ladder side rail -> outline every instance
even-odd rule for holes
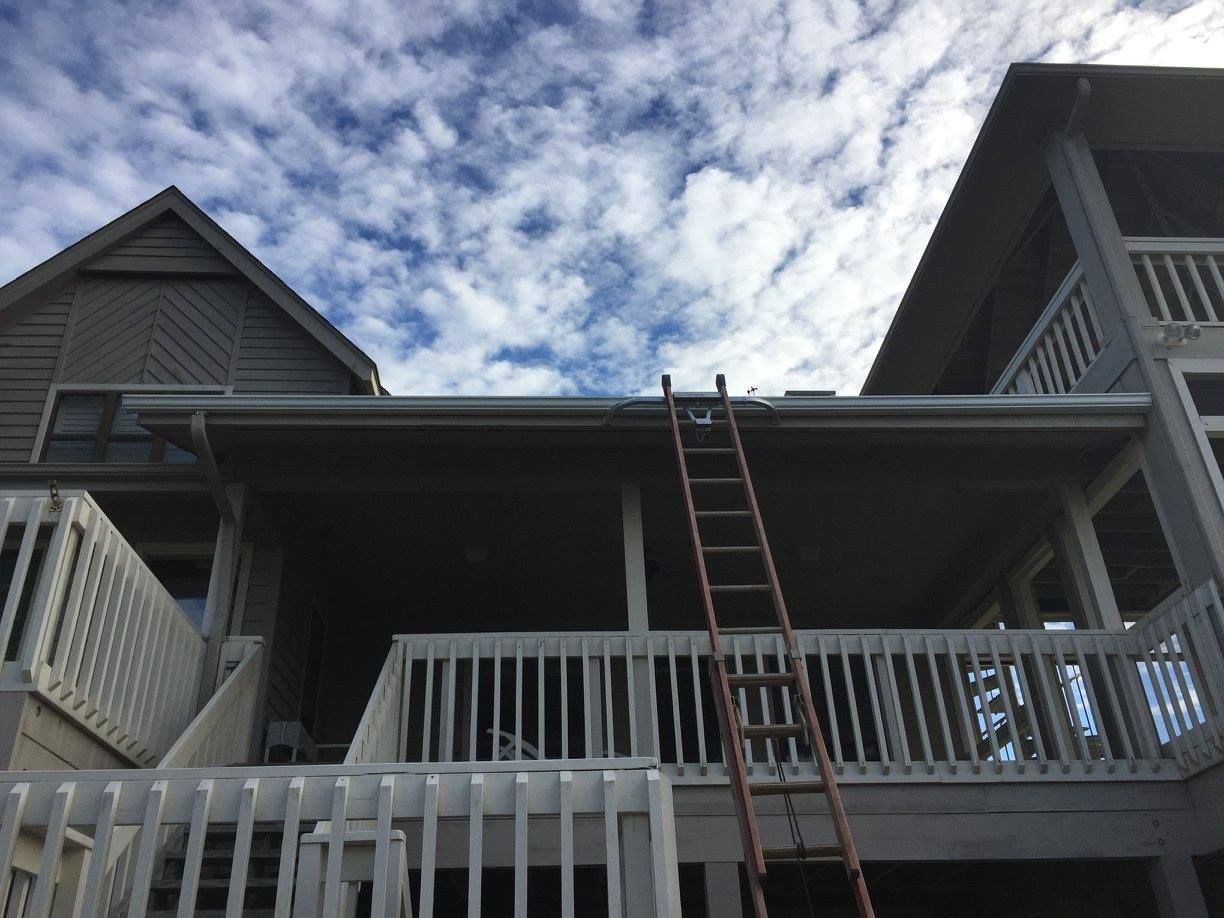
[[[717,374],[716,386],[724,408],[725,417],[752,518],[779,624],[787,650],[791,655],[800,701],[808,726],[809,739],[816,757],[821,778],[826,786],[826,794],[837,838],[842,850],[842,858],[852,885],[860,916],[874,918],[874,913],[856,849],[814,705],[805,661],[792,629],[747,463],[724,375]],[[678,426],[672,411],[672,421],[679,447]]]
[[[740,820],[746,861],[749,869],[754,898],[761,895],[759,877],[765,873],[765,864],[756,824],[743,755],[739,743],[733,741],[738,734],[732,715],[733,706],[712,598],[693,498],[676,407],[669,376],[663,375],[662,383],[672,437],[682,485],[682,495],[686,510],[704,614],[711,643],[711,657],[715,680],[714,691],[719,700],[719,712],[723,728],[725,757],[731,773],[729,777],[741,812],[748,818]]]

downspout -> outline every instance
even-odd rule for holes
[[[198,688],[198,703],[201,708],[211,696],[217,683],[220,653],[232,611],[231,600],[238,569],[238,557],[241,534],[240,517],[223,479],[207,433],[205,411],[195,411],[191,417],[190,428],[192,443],[220,516],[207,604],[202,629],[206,644],[201,683]]]
[[[203,469],[211,493],[224,523],[232,526],[236,521],[234,509],[225,488],[216,459],[207,435],[205,411],[196,411],[191,415],[190,430],[193,447]]]
[[[1091,85],[1088,79],[1083,76],[1076,80],[1075,94],[1064,132],[1068,137],[1073,136],[1081,130],[1083,120],[1086,115],[1091,98]]]

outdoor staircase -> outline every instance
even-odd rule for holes
[[[236,833],[234,827],[217,827],[209,830],[205,842],[194,912],[196,918],[220,918],[226,911]],[[274,915],[282,834],[279,829],[262,829],[257,826],[253,831],[242,914],[248,918],[261,918]],[[187,835],[183,833],[163,854],[160,875],[151,883],[147,915],[151,918],[171,918],[178,914],[181,889],[187,854]]]

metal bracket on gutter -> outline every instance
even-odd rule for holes
[[[660,397],[639,396],[622,399],[610,407],[604,416],[602,422],[605,426],[611,423],[616,414],[630,407],[649,406],[665,407],[665,400]],[[754,397],[730,399],[737,410],[742,407],[757,407],[769,412],[772,424],[776,426],[781,424],[781,416],[776,406],[764,398]],[[711,393],[711,402],[717,401],[717,393]],[[685,397],[690,397],[691,393],[683,393]]]
[[[216,505],[224,522],[231,524],[235,523],[236,515],[225,488],[216,459],[207,435],[206,424],[206,414],[202,411],[196,411],[191,416],[190,429],[193,446],[198,457]]]
[[[1064,131],[1068,137],[1073,136],[1080,131],[1083,120],[1086,115],[1091,96],[1091,85],[1088,79],[1084,77],[1079,77],[1076,82],[1075,89],[1075,95]]]

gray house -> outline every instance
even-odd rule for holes
[[[708,631],[667,404],[662,398],[427,398],[386,394],[373,361],[174,187],[166,190],[0,289],[0,875],[4,916],[141,915],[750,915],[754,906],[725,749],[743,764],[764,845],[803,841],[811,855],[769,863],[762,886],[770,915],[856,914],[842,862],[821,856],[835,829],[822,795],[759,793],[764,785],[836,783],[879,915],[1209,915],[1224,903],[1224,285],[1224,71],[1017,65],[1009,71],[859,397],[792,394],[731,400],[798,650],[760,620],[748,592],[720,599],[721,633]],[[767,684],[790,663],[805,665],[831,771],[820,776],[802,734],[771,743],[748,731],[723,741],[711,662],[749,679],[731,695],[742,723],[790,720],[792,699]],[[729,555],[717,576],[751,584],[755,559]]]

